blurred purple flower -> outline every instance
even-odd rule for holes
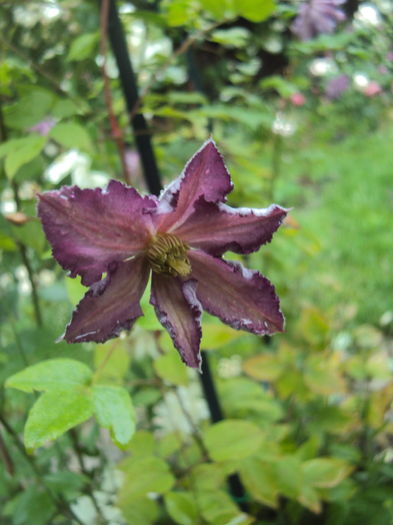
[[[110,181],[106,189],[80,189],[77,185],[39,194],[38,212],[46,235],[53,248],[53,256],[74,277],[80,274],[83,285],[91,286],[75,311],[63,337],[67,342],[104,341],[117,336],[124,329],[130,329],[136,319],[143,314],[139,303],[151,275],[151,302],[161,323],[168,331],[183,360],[189,367],[200,367],[201,314],[203,309],[233,327],[261,335],[283,330],[284,319],[279,308],[279,300],[270,282],[258,272],[247,269],[237,262],[224,260],[221,256],[228,250],[242,254],[254,252],[262,245],[269,242],[287,214],[286,209],[274,204],[265,209],[233,208],[225,204],[226,196],[233,187],[228,171],[213,141],[209,140],[188,162],[182,175],[165,188],[159,198],[152,196],[143,197],[134,189],[114,180]]]
[[[292,31],[302,40],[308,40],[322,33],[332,33],[338,23],[346,19],[345,15],[343,11],[337,7],[347,0],[309,0],[308,2],[304,2],[300,5],[297,17],[292,25]]]
[[[29,131],[36,132],[43,136],[47,136],[56,123],[56,119],[52,117],[47,117],[41,121],[37,123],[29,129]]]
[[[346,74],[341,74],[331,78],[328,82],[325,89],[325,93],[327,97],[333,100],[339,98],[348,88],[350,84],[350,79]]]

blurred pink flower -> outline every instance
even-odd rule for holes
[[[298,92],[291,95],[290,99],[291,103],[295,106],[302,106],[305,104],[306,100],[305,96],[301,93]]]
[[[292,25],[292,31],[302,40],[308,40],[320,34],[331,33],[334,31],[337,24],[346,18],[345,13],[337,7],[345,2],[345,0],[309,0],[300,4],[297,17]]]
[[[382,92],[382,88],[381,87],[377,82],[373,81],[371,81],[363,90],[363,94],[369,97],[372,97]]]

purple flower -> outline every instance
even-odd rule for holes
[[[38,133],[43,136],[47,136],[56,123],[56,120],[52,117],[46,117],[46,118],[36,124],[30,128],[30,131],[34,131]]]
[[[345,15],[343,11],[337,7],[345,2],[345,0],[310,0],[307,2],[303,2],[299,7],[298,15],[292,25],[292,31],[302,40],[308,40],[322,33],[332,33],[338,22],[345,20]]]
[[[182,175],[165,188],[158,199],[154,196],[143,197],[134,189],[114,180],[110,181],[106,189],[84,189],[74,186],[40,194],[38,212],[55,258],[74,277],[80,274],[83,284],[90,287],[74,312],[62,338],[71,343],[88,341],[103,342],[118,335],[122,329],[130,329],[136,319],[143,314],[139,303],[151,275],[151,302],[161,323],[168,331],[184,362],[189,366],[198,368],[200,364],[201,314],[203,309],[233,327],[261,335],[283,330],[284,319],[279,307],[279,301],[270,282],[259,273],[245,268],[238,262],[226,261],[220,257],[228,250],[243,254],[254,252],[263,244],[268,243],[288,212],[276,204],[264,209],[233,208],[225,204],[226,196],[232,189],[231,178],[213,141],[209,139],[188,163]]]
[[[348,88],[350,84],[350,79],[346,74],[342,74],[333,77],[329,80],[326,86],[325,91],[327,97],[333,100],[339,98]]]

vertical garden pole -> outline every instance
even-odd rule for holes
[[[160,193],[162,187],[160,176],[151,141],[151,134],[143,114],[135,111],[139,103],[139,98],[136,78],[128,51],[123,29],[119,16],[115,0],[100,0],[101,9],[109,1],[107,27],[108,35],[119,72],[120,81],[135,139],[136,146],[141,159],[145,181],[150,192],[156,195]],[[202,373],[199,377],[204,395],[209,408],[210,418],[213,423],[223,420],[223,414],[210,369],[208,356],[205,352],[202,362]],[[242,510],[246,510],[244,502],[244,489],[238,476],[233,474],[228,480],[231,493]]]

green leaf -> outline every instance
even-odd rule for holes
[[[50,114],[54,99],[54,95],[49,91],[43,88],[33,87],[26,90],[26,94],[21,97],[18,101],[13,104],[6,107],[4,111],[5,114],[6,126],[14,129],[25,130],[41,121]]]
[[[67,61],[81,61],[91,57],[94,58],[93,53],[97,45],[99,38],[99,34],[96,32],[84,34],[76,38],[72,43],[67,56]]]
[[[164,496],[165,505],[169,515],[174,521],[176,523],[180,525],[193,525],[198,522],[198,511],[193,493],[189,492],[170,492]]]
[[[260,22],[266,19],[274,12],[275,8],[275,0],[235,0],[235,6],[241,16],[253,22]]]
[[[158,502],[147,497],[141,498],[130,498],[125,494],[118,498],[117,504],[125,518],[127,523],[131,525],[151,525],[157,522],[157,519],[160,513],[160,509]]]
[[[84,475],[74,472],[65,470],[67,471],[59,471],[53,472],[45,476],[45,481],[53,490],[57,494],[68,499],[74,499],[79,496],[83,489],[89,482],[88,478]]]
[[[80,277],[79,276],[75,278],[71,278],[65,277],[65,283],[68,297],[72,305],[77,305],[86,292],[86,287],[82,285],[80,281]]]
[[[304,478],[301,461],[296,456],[286,455],[278,458],[273,463],[275,471],[277,486],[280,493],[290,498],[297,498],[300,494],[301,489],[304,484]]]
[[[240,469],[241,478],[246,488],[256,500],[269,506],[275,508],[277,507],[279,491],[274,465],[270,462],[260,460],[256,458],[252,458],[243,462]]]
[[[25,445],[28,450],[32,450],[41,446],[48,441],[56,439],[69,429],[85,421],[92,416],[93,412],[92,404],[87,390],[82,388],[66,389],[60,389],[47,391],[41,396],[33,406],[29,413],[24,432],[24,439]]]
[[[213,349],[217,349],[231,342],[236,340],[245,335],[240,331],[223,324],[219,324],[207,323],[203,327],[203,332],[201,342],[201,347],[208,350]]]
[[[6,387],[16,388],[25,392],[56,390],[60,388],[72,388],[79,385],[85,385],[92,379],[92,372],[88,366],[79,361],[75,360],[59,358],[43,361],[35,365],[30,366],[8,378],[5,384]]]
[[[76,148],[82,151],[91,152],[93,148],[92,142],[90,136],[84,127],[75,122],[62,122],[53,127],[49,135],[56,141],[66,148]]]
[[[246,458],[254,454],[259,448],[263,439],[263,435],[261,429],[251,422],[240,420],[226,420],[215,424],[208,428],[204,434],[204,440],[207,448],[212,459],[216,461],[239,460]]]
[[[6,505],[2,510],[4,510],[4,515],[12,515],[12,523],[15,525],[28,525],[32,524],[37,525],[47,525],[56,509],[53,501],[49,494],[37,484],[26,487],[14,498],[10,501],[8,501]]]
[[[140,430],[135,432],[127,448],[132,454],[129,458],[125,458],[121,463],[122,467],[126,469],[128,461],[133,461],[133,458],[137,456],[141,457],[144,456],[151,456],[154,454],[156,443],[154,437],[152,433],[145,430]]]
[[[306,482],[307,483],[315,487],[326,488],[331,488],[336,486],[350,474],[354,467],[345,461],[337,458],[316,458],[303,463],[303,470]]]
[[[172,350],[167,353],[154,360],[154,367],[157,374],[160,378],[168,382],[179,386],[184,385],[188,385],[188,375],[186,366],[182,362],[176,350]]]
[[[124,473],[124,481],[119,494],[119,499],[142,497],[151,492],[162,493],[169,491],[174,484],[175,480],[166,462],[154,456],[144,457],[128,458],[123,467],[119,466]]]
[[[228,525],[232,524],[241,525],[245,525],[254,522],[254,519],[246,514],[240,512],[237,506],[226,492],[216,490],[197,493],[197,499],[198,509],[201,513],[203,518],[210,524],[215,525]]]
[[[34,134],[29,135],[29,136],[15,140],[12,145],[13,147],[9,149],[5,160],[5,170],[8,177],[12,178],[21,166],[29,162],[39,155],[46,142],[46,137],[41,136]]]
[[[217,30],[212,33],[210,39],[211,40],[220,44],[224,46],[240,48],[246,46],[251,34],[247,29],[240,27],[235,27],[227,29]]]
[[[93,388],[93,404],[95,413],[99,424],[110,430],[113,440],[120,445],[124,445],[129,442],[135,430],[135,414],[131,399],[126,389],[122,387],[118,386],[95,385]]]
[[[254,379],[265,381],[275,381],[282,373],[285,369],[285,365],[280,360],[278,354],[260,354],[247,359],[243,363],[243,368],[246,374],[247,374]]]

